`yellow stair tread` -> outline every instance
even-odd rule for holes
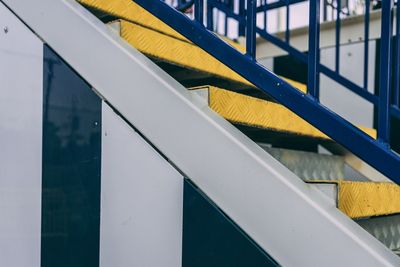
[[[234,123],[255,127],[267,129],[274,131],[306,136],[308,137],[324,139],[328,139],[330,138],[282,105],[272,102],[248,96],[223,89],[212,86],[203,86],[199,87],[191,88],[191,90],[208,90],[208,101],[210,108],[226,119]],[[371,136],[371,137],[376,138],[376,130],[364,127],[359,128]]]
[[[363,218],[377,216],[381,216],[400,213],[400,186],[389,182],[368,182],[346,181],[310,181],[310,183],[333,183],[338,185],[338,202],[337,204],[339,209],[348,216],[354,219],[359,218]]]
[[[184,41],[190,42],[190,41],[172,28],[144,9],[133,1],[131,0],[77,0],[82,4],[118,18],[135,23],[171,36],[175,38],[180,39]],[[244,53],[245,52],[245,48],[239,44],[225,37],[220,36],[223,40],[240,51]]]
[[[152,57],[187,68],[211,74],[223,78],[251,86],[253,85],[231,69],[220,62],[203,50],[194,44],[183,41],[142,26],[138,24],[132,23],[124,20],[120,20],[120,36],[141,52]],[[306,86],[300,83],[284,78],[287,81],[300,90],[306,93]]]
[[[83,5],[105,12],[121,19],[120,22],[120,36],[137,49],[143,53],[158,59],[184,67],[198,71],[204,72],[226,79],[254,87],[251,83],[197,46],[142,8],[131,0],[79,0]],[[284,79],[297,89],[305,93],[307,89],[305,85],[289,79],[282,77]],[[222,39],[243,53],[246,49],[238,44],[226,38]]]

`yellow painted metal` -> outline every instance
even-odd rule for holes
[[[121,19],[121,36],[142,52],[152,56],[181,66],[190,68],[195,70],[202,71],[224,78],[252,86],[253,85],[210,55],[198,47],[167,25],[131,0],[77,0],[84,5],[96,9]],[[306,93],[306,85],[288,79],[283,78],[301,91]],[[220,37],[225,41],[243,53],[246,51],[244,47],[224,37]],[[180,58],[174,56],[178,51]]]
[[[89,7],[99,10],[103,12],[125,20],[151,28],[156,29],[159,31],[183,40],[187,39],[181,35],[144,9],[138,5],[134,1],[128,0],[77,0],[82,4]]]
[[[172,37],[139,25],[122,20],[120,22],[120,36],[140,51],[150,56],[187,68],[211,74],[223,78],[251,86],[254,86],[231,69],[220,62],[203,50],[195,45]],[[287,79],[286,80],[301,91],[306,92],[306,86],[297,82]]]
[[[142,26],[125,21],[120,21],[120,33],[122,38],[140,51],[149,56],[187,68],[207,73],[226,79],[242,83],[251,86],[251,84],[239,75],[198,47],[192,44],[166,35]]]
[[[121,37],[137,49],[145,54],[158,59],[187,68],[211,74],[212,75],[251,86],[253,85],[236,73],[203,50],[189,41],[171,28],[139,6],[131,0],[78,0],[83,4],[110,14],[124,19],[114,23],[119,23],[120,33]],[[280,131],[313,137],[327,139],[328,137],[284,107],[278,104],[253,98],[248,98],[239,94],[234,95],[227,91],[212,90],[214,95],[219,95],[218,97],[214,97],[212,103],[212,108],[231,121],[238,123]],[[283,78],[304,93],[307,89],[305,85],[285,78]],[[222,105],[222,101],[236,107],[236,110],[245,109],[249,109],[246,113],[240,112],[235,112],[234,108],[228,109],[228,107]],[[362,129],[372,136],[376,135],[373,129]],[[244,48],[231,42],[234,45],[243,52]],[[256,111],[260,109],[264,110],[264,114]],[[255,105],[253,108],[248,105]],[[231,99],[229,103],[225,101]]]
[[[226,119],[234,123],[255,127],[267,129],[274,131],[306,136],[316,138],[329,139],[327,136],[288,109],[281,105],[273,102],[252,97],[215,87],[210,86],[192,88],[192,90],[201,89],[208,89],[209,105],[211,109],[218,113]],[[359,127],[364,131],[376,139],[376,131],[373,129]]]
[[[160,32],[185,41],[190,42],[186,38],[157,18],[131,0],[77,0],[82,4],[89,7],[99,10],[103,12],[114,16],[143,26]],[[220,36],[220,38],[234,47],[241,52],[245,52],[245,48],[239,44],[227,38]]]
[[[313,183],[334,183],[338,185],[338,208],[347,215],[352,218],[363,218],[375,216],[380,216],[400,213],[400,186],[393,183],[385,182],[363,182],[347,181],[341,180],[343,181],[313,181]]]
[[[385,215],[397,213],[400,213],[400,187],[393,183],[363,182],[339,181],[338,185],[339,187],[339,209],[353,218],[359,218],[373,216]]]

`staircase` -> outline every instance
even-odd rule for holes
[[[116,20],[107,21],[108,25],[131,45],[146,55],[194,94],[199,95],[209,107],[234,125],[305,182],[320,190],[329,197],[333,206],[339,209],[393,251],[397,253],[400,249],[400,193],[400,187],[388,180],[379,182],[372,177],[366,177],[347,165],[343,156],[318,153],[318,146],[329,147],[335,144],[330,138],[289,110],[261,92],[252,84],[187,39],[131,1],[80,0],[79,2],[89,9],[101,19],[112,17]],[[306,85],[281,77],[304,94],[307,90]],[[377,137],[376,130],[359,126],[359,128],[373,138]],[[240,52],[244,52],[245,48],[230,40],[222,39]]]
[[[317,103],[304,84],[268,73],[254,61],[252,50],[222,36],[210,36],[191,24],[194,35],[189,38],[170,25],[186,22],[185,18],[158,1],[104,0],[42,0],[23,4],[10,0],[3,0],[16,14],[86,80],[97,94],[126,125],[152,146],[157,156],[170,164],[185,178],[185,186],[210,205],[215,212],[234,229],[242,231],[242,237],[270,260],[267,265],[301,266],[396,266],[400,261],[396,254],[400,253],[400,187],[389,179],[398,183],[399,157],[382,143],[378,131],[359,125],[354,127]],[[160,14],[174,14],[168,21],[159,19],[153,14],[159,7]],[[227,51],[219,50],[216,57],[207,49],[213,45],[218,49],[227,47]],[[48,21],[54,21],[60,28],[53,28]],[[238,65],[250,67],[237,72]],[[219,40],[208,44],[207,48],[204,42],[215,39]],[[233,54],[232,63],[225,62]],[[203,256],[219,258],[211,253]],[[202,14],[195,13],[198,21]],[[69,19],[64,21],[59,16]]]

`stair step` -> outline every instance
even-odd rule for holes
[[[171,36],[141,25],[122,20],[119,20],[112,23],[112,27],[119,28],[121,37],[134,47],[143,53],[152,58],[159,64],[166,69],[169,73],[180,81],[186,81],[193,78],[192,72],[196,78],[200,73],[207,74],[206,78],[210,81],[213,77],[218,83],[229,81],[232,86],[238,90],[254,88],[251,84],[229,68],[192,43]],[[181,74],[182,70],[191,71],[186,77]],[[205,79],[204,74],[200,79]]]
[[[248,126],[259,129],[269,130],[269,131],[308,137],[323,140],[330,140],[327,136],[282,105],[273,102],[252,97],[230,91],[212,86],[205,86],[201,87],[192,88],[191,91],[200,95],[206,100],[210,108],[232,123]],[[359,127],[365,132],[376,139],[376,130],[367,128]]]
[[[306,181],[329,180],[340,180],[345,178],[345,166],[344,159],[340,156],[320,154],[316,153],[293,150],[276,148],[272,148],[265,144],[259,144],[262,148],[279,161],[300,178]]]
[[[134,2],[130,0],[78,0],[78,2],[85,6],[121,19],[155,30],[159,32],[184,41],[191,43],[189,40],[173,29],[154,16]],[[245,48],[237,43],[223,36],[220,36],[222,39],[234,47],[238,50],[244,53],[245,52]]]
[[[194,71],[194,76],[199,75],[198,73],[208,74],[207,81],[219,84],[231,85],[230,90],[256,89],[253,85],[239,75],[197,46],[191,43],[143,26],[123,20],[120,20],[113,23],[119,26],[112,26],[120,29],[120,36],[137,49],[143,53],[161,62],[170,64],[180,67],[179,72],[172,67],[166,70],[173,76],[175,75],[178,80],[186,79],[187,80],[192,78],[191,75],[182,76],[182,70],[190,70]],[[306,86],[291,80],[285,79],[301,91],[306,92]],[[198,82],[204,85],[204,76]]]
[[[339,180],[333,181],[324,181],[309,181],[311,186],[316,185],[317,188],[320,184],[331,185],[331,188],[324,192],[338,192],[334,200],[337,204],[337,208],[351,218],[358,219],[396,214],[400,213],[400,188],[397,184],[382,182],[363,182]]]
[[[110,24],[115,28],[118,28],[121,36],[123,38],[140,51],[145,54],[151,57],[162,67],[183,84],[186,86],[192,86],[207,83],[220,86],[228,87],[232,90],[244,90],[251,95],[263,98],[267,97],[246,80],[226,66],[195,45],[180,34],[142,8],[134,2],[129,0],[77,0],[82,4],[90,8],[121,19]],[[226,42],[240,51],[244,53],[246,48],[224,37],[220,37]],[[306,85],[287,79],[286,80],[302,92],[306,92]]]
[[[161,32],[179,39],[183,40],[187,40],[187,39],[157,18],[153,16],[147,11],[138,5],[134,1],[128,0],[76,0],[81,4],[96,10],[101,11],[112,16],[126,20],[131,22],[138,23],[144,26],[155,29]]]

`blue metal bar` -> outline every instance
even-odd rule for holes
[[[266,69],[262,66],[250,58],[242,55],[239,51],[227,44],[214,34],[206,30],[202,26],[176,11],[160,1],[135,0],[136,3],[157,17],[184,36],[243,77],[260,89],[307,121],[351,151],[356,155],[396,182],[400,184],[400,157],[387,147],[376,141],[353,125],[336,114],[323,106],[312,97],[305,95],[285,81]]]
[[[206,26],[209,31],[213,31],[214,27],[214,8],[210,1],[208,1],[207,6],[207,24]]]
[[[394,63],[395,63],[394,68],[394,87],[393,100],[393,104],[399,107],[400,101],[400,11],[399,13],[400,7],[400,1],[398,0],[396,6],[397,6],[396,13],[396,34],[395,38],[396,42],[396,47]]]
[[[264,27],[265,31],[268,31],[267,24],[268,24],[267,21],[267,16],[268,10],[265,10],[265,12],[263,12],[264,16]],[[267,2],[267,0],[264,0],[264,6]]]
[[[323,20],[324,22],[327,21],[327,0],[323,0]]]
[[[368,90],[368,84],[369,70],[368,66],[369,62],[369,33],[370,13],[370,0],[366,0],[365,7],[366,8],[365,13],[364,35],[364,71],[363,82],[363,86],[365,90]]]
[[[204,5],[203,0],[195,0],[195,5],[194,9],[195,15],[194,13],[195,19],[196,21],[203,25],[204,9]]]
[[[329,68],[319,63],[318,67],[321,74],[322,73],[328,77],[334,80],[338,83],[347,88],[356,94],[362,97],[376,106],[378,103],[378,97],[371,93],[358,86],[358,85],[333,71]],[[283,50],[287,52],[292,56],[307,64],[308,63],[308,59],[307,55],[287,44],[283,41],[269,33],[266,32],[259,28],[256,28],[257,32],[260,36]]]
[[[335,69],[336,73],[339,73],[340,67],[340,32],[341,22],[340,18],[341,10],[341,0],[336,0],[337,6],[337,13],[335,29],[336,40],[335,47]],[[312,1],[314,0],[310,0]]]
[[[389,111],[390,97],[391,70],[390,61],[391,46],[392,30],[392,0],[382,0],[382,11],[381,34],[381,47],[380,56],[381,60],[380,65],[380,82],[379,93],[378,116],[378,138],[380,142],[388,144],[390,137],[390,115]]]
[[[289,25],[290,19],[290,5],[289,0],[285,0],[286,4],[286,24],[285,39],[288,44],[290,43],[290,23]]]
[[[228,36],[228,16],[226,14],[228,13],[225,13],[224,22],[224,32],[225,36]],[[228,1],[230,0],[225,0],[225,4],[228,9],[229,9],[228,5],[229,5]]]
[[[309,8],[310,12],[309,13],[309,35],[308,66],[308,83],[307,81],[308,89],[308,93],[317,99],[319,99],[319,80],[317,76],[319,76],[318,70],[319,60],[319,45],[320,23],[320,1],[315,1],[311,0]]]
[[[256,53],[256,4],[256,0],[247,0],[246,19],[246,54],[253,59],[255,59]]]
[[[239,24],[239,36],[245,36],[245,21],[243,21],[243,18],[245,18],[245,1],[243,0],[239,0],[239,15],[240,19],[237,19]]]

